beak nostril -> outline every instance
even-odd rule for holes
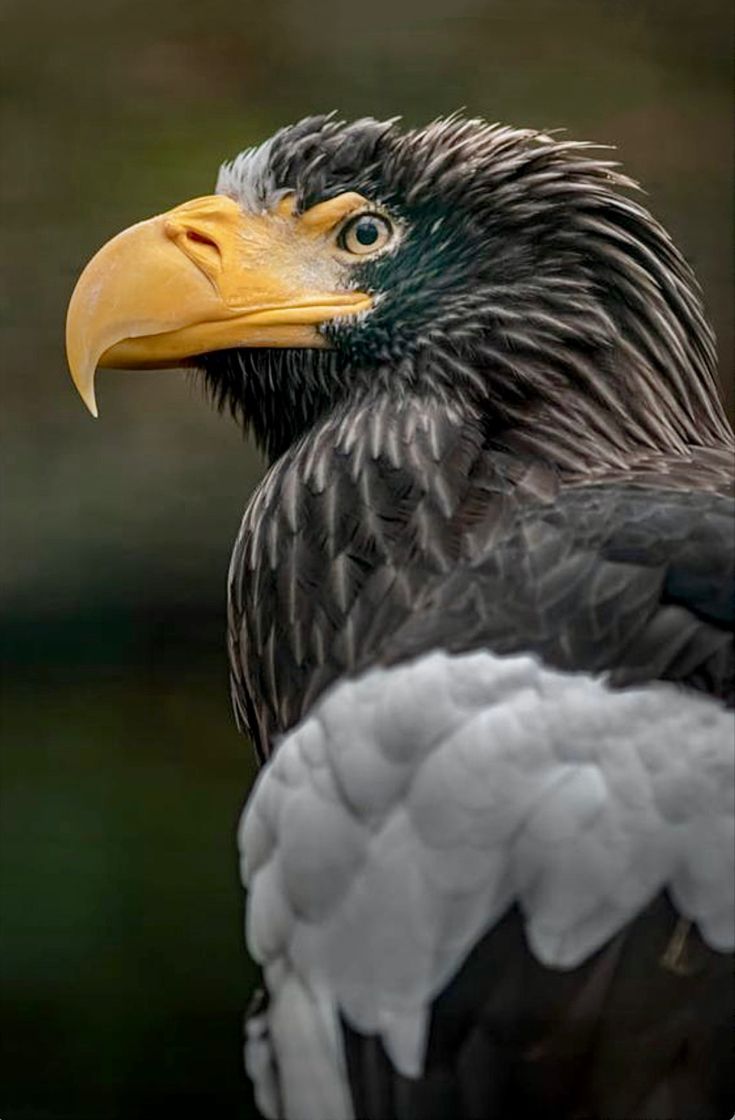
[[[186,232],[186,237],[189,241],[209,246],[219,252],[219,247],[215,240],[200,232],[189,228]]]

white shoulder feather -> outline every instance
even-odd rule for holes
[[[274,1004],[270,1024],[281,1069],[298,1066],[284,1023],[314,1018],[309,1044],[344,1082],[337,1013],[344,1015],[360,1032],[380,1034],[396,1069],[410,1078],[422,1072],[428,1005],[461,966],[472,947],[515,901],[523,909],[531,949],[546,966],[571,969],[600,947],[664,888],[715,950],[729,949],[735,943],[733,762],[735,735],[734,715],[713,701],[662,683],[613,692],[601,679],[553,671],[528,656],[501,658],[486,652],[458,657],[437,653],[392,670],[377,670],[333,687],[300,725],[284,738],[260,778],[243,815],[240,835],[243,875],[249,889],[247,928],[250,951],[263,965]],[[323,1101],[318,1112],[287,1108],[287,1117],[332,1115]],[[347,1097],[331,1085],[343,1120]]]

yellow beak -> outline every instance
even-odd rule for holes
[[[370,295],[338,288],[339,272],[327,233],[357,202],[347,203],[347,196],[323,203],[304,215],[294,215],[292,200],[287,196],[271,213],[247,215],[229,197],[209,196],[190,201],[164,214],[136,224],[113,238],[94,256],[81,275],[70,300],[66,328],[67,357],[73,381],[92,415],[97,415],[94,384],[96,367],[151,368],[171,366],[213,350],[242,346],[312,347],[325,345],[317,325],[339,316],[358,313],[372,306]]]

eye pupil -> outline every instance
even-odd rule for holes
[[[355,236],[358,242],[362,245],[368,247],[372,245],[378,240],[379,232],[376,223],[368,219],[358,223],[355,229]]]

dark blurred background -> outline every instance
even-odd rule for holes
[[[3,627],[1,906],[3,1025],[1,1120],[131,1120],[171,1115],[228,1118],[251,1114],[240,1058],[241,1015],[256,976],[244,952],[234,832],[254,772],[248,743],[236,734],[230,714],[223,643],[225,572],[241,512],[262,468],[257,455],[228,420],[214,415],[194,382],[181,373],[104,374],[97,380],[102,419],[94,423],[73,392],[62,353],[65,305],[80,267],[103,241],[129,223],[211,190],[219,162],[295,117],[335,107],[346,115],[395,115],[417,123],[462,106],[489,119],[554,128],[615,145],[629,172],[645,184],[653,207],[695,265],[719,336],[724,384],[732,402],[732,33],[730,0],[376,0],[366,6],[336,0],[35,0],[4,0],[2,227],[2,489]]]

